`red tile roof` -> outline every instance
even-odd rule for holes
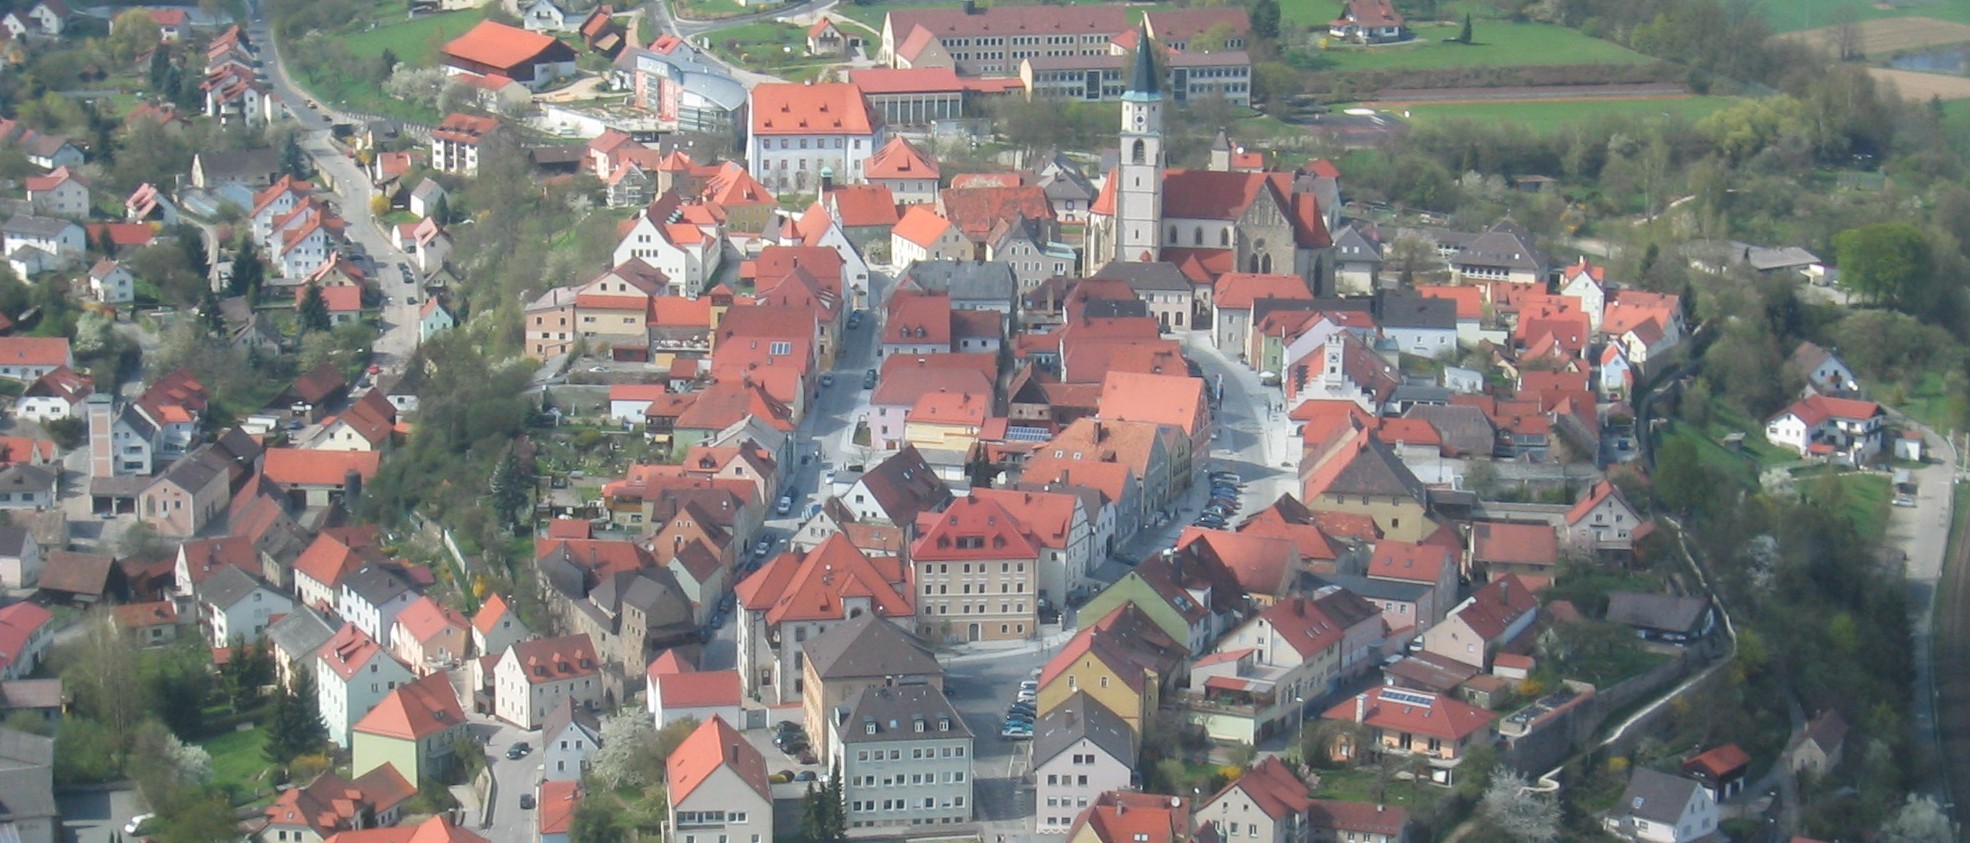
[[[1379,729],[1459,741],[1489,726],[1497,718],[1496,714],[1444,696],[1426,692],[1377,686],[1357,698],[1345,700],[1322,713],[1323,720],[1355,721],[1357,706],[1365,696],[1365,710],[1360,722]]]
[[[421,643],[426,642],[439,635],[451,630],[464,631],[468,625],[466,619],[455,610],[441,604],[429,596],[422,596],[407,606],[398,614],[396,621],[413,639]]]
[[[479,64],[502,69],[510,69],[535,61],[544,53],[552,50],[559,42],[550,36],[493,21],[483,21],[464,34],[444,45],[443,53],[448,56]]]
[[[666,783],[671,804],[676,805],[688,798],[693,791],[721,767],[730,767],[736,775],[762,798],[770,802],[772,797],[765,761],[757,749],[720,717],[715,716],[702,724],[675,749],[666,763]]]
[[[1684,772],[1705,775],[1713,782],[1727,778],[1732,774],[1742,772],[1751,762],[1750,756],[1736,744],[1726,744],[1706,751],[1685,761],[1683,767]]]
[[[174,625],[178,623],[179,616],[174,603],[168,600],[120,605],[111,610],[116,623],[121,629],[134,630],[155,626]]]
[[[969,86],[952,68],[922,67],[918,68],[874,68],[852,69],[848,71],[849,80],[861,88],[866,95],[940,93],[965,91]]]
[[[322,843],[490,843],[486,838],[464,828],[454,826],[442,816],[434,816],[414,826],[391,826],[353,831],[343,831],[325,839]]]
[[[1265,299],[1311,301],[1315,297],[1304,280],[1295,276],[1283,275],[1233,272],[1223,274],[1214,285],[1213,305],[1219,309],[1250,310],[1256,302]]]
[[[1535,591],[1514,574],[1494,579],[1476,592],[1459,607],[1455,614],[1487,642],[1495,642],[1505,635],[1512,625],[1530,613],[1536,612],[1539,606]]]
[[[668,709],[725,706],[738,707],[744,694],[738,672],[734,670],[676,673],[653,678],[661,705]]]
[[[19,602],[0,609],[0,671],[6,670],[24,657],[28,643],[36,633],[52,621],[54,615],[48,610],[31,602]]]
[[[473,617],[471,622],[472,628],[483,634],[491,632],[510,611],[507,603],[501,595],[494,593],[487,597]]]
[[[418,679],[393,690],[352,728],[358,732],[410,740],[425,738],[465,722],[466,717],[446,674],[437,672]]]
[[[925,514],[930,523],[918,525],[921,533],[911,555],[914,560],[938,561],[1036,559],[1040,553],[1032,539],[1004,506],[994,501],[966,496],[958,498],[943,513]]]
[[[1109,372],[1103,380],[1099,408],[1101,418],[1117,421],[1139,421],[1173,425],[1188,436],[1196,436],[1207,423],[1203,380],[1185,375],[1165,375],[1128,372]]]
[[[1052,206],[1043,189],[1036,185],[1013,187],[977,187],[945,189],[939,193],[938,207],[953,224],[957,225],[967,238],[975,242],[984,242],[999,224],[1012,224],[1019,219],[1042,221],[1054,219]]]
[[[1815,394],[1796,402],[1773,418],[1777,418],[1788,413],[1797,416],[1809,426],[1816,426],[1829,419],[1854,420],[1865,420],[1882,414],[1881,406],[1873,402],[1851,399],[1836,398]]]
[[[52,338],[9,336],[0,338],[0,365],[44,366],[53,367],[69,365],[70,360],[70,346],[67,338],[57,337]]]
[[[317,652],[320,661],[328,671],[346,682],[351,679],[374,658],[389,658],[382,654],[382,648],[375,640],[352,623],[345,623]]]
[[[1314,829],[1333,829],[1336,839],[1356,839],[1356,835],[1361,835],[1361,839],[1402,839],[1408,822],[1408,815],[1405,808],[1367,802],[1358,802],[1324,799],[1312,799],[1309,811],[1309,826]]]
[[[1558,546],[1556,533],[1553,527],[1547,524],[1492,522],[1479,521],[1471,526],[1472,562],[1477,563],[1492,563],[1551,566],[1558,563]]]
[[[381,454],[377,452],[344,452],[282,448],[270,448],[265,451],[262,471],[266,478],[285,486],[341,487],[345,484],[348,473],[352,471],[365,480],[373,478],[380,463]]]
[[[933,246],[953,227],[953,223],[939,214],[928,205],[911,205],[905,209],[894,229],[893,234],[925,248]]]
[[[873,612],[884,617],[898,618],[913,615],[911,595],[900,565],[888,557],[878,564],[842,535],[835,533],[804,553],[787,552],[779,555],[741,582],[736,589],[739,605],[749,612],[765,612],[765,623],[775,626],[788,621],[844,620],[847,614],[846,600],[867,600]]]
[[[899,135],[892,138],[867,158],[864,164],[864,176],[869,179],[920,179],[935,180],[940,177],[940,168],[936,160],[920,150],[906,139]]]
[[[1078,815],[1065,839],[1082,841],[1084,831],[1101,843],[1189,843],[1192,839],[1189,799],[1125,791],[1107,791],[1097,797],[1095,804]]]
[[[555,638],[537,639],[515,643],[502,658],[502,663],[509,658],[522,668],[522,673],[530,684],[541,684],[597,675],[599,669],[594,647],[588,635],[584,633]]]
[[[432,137],[440,140],[466,144],[475,144],[497,128],[497,122],[494,118],[460,113],[454,113],[447,116],[436,129],[432,130]],[[488,21],[480,26],[496,25]]]
[[[1285,594],[1298,570],[1301,559],[1299,549],[1293,541],[1252,531],[1229,532],[1190,526],[1184,529],[1175,542],[1175,547],[1180,548],[1198,540],[1209,544],[1247,592],[1273,596]]]
[[[751,93],[752,106],[752,134],[757,135],[871,135],[881,124],[880,117],[870,107],[860,88],[851,83],[765,83],[754,87]]]
[[[901,220],[892,192],[886,187],[876,184],[843,185],[830,191],[823,199],[831,206],[836,219],[842,226],[850,228],[861,227],[894,226]]]
[[[1365,572],[1370,577],[1434,585],[1438,583],[1446,566],[1454,570],[1457,564],[1454,552],[1441,547],[1386,539],[1377,543]]]
[[[1312,804],[1307,784],[1295,774],[1276,756],[1266,758],[1206,802],[1205,812],[1233,790],[1241,791],[1266,815],[1275,820],[1284,820],[1291,816],[1304,814]]]

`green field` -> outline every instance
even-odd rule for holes
[[[1476,20],[1473,27],[1473,44],[1447,43],[1442,39],[1457,37],[1459,25],[1427,24],[1415,27],[1416,39],[1404,44],[1369,46],[1335,44],[1314,52],[1307,69],[1326,71],[1418,70],[1457,67],[1643,63],[1652,59],[1620,46],[1571,29],[1543,23],[1520,23],[1492,20]]]
[[[263,754],[263,731],[256,728],[248,731],[227,733],[200,743],[211,756],[213,771],[213,784],[220,787],[237,787],[241,794],[258,792],[269,787],[264,778],[271,768]]]
[[[1418,123],[1455,118],[1465,118],[1488,122],[1507,122],[1519,124],[1537,132],[1550,132],[1584,120],[1614,115],[1649,117],[1666,113],[1691,119],[1699,118],[1728,106],[1734,98],[1705,96],[1670,99],[1640,99],[1577,101],[1421,104],[1389,108],[1385,111]]]
[[[1801,478],[1796,485],[1807,497],[1817,503],[1831,507],[1832,511],[1849,519],[1862,539],[1869,544],[1879,543],[1884,538],[1890,507],[1890,478],[1882,475],[1849,472],[1826,478]]]
[[[1754,6],[1775,32],[1791,32],[1833,25],[1835,11],[1842,8],[1852,8],[1860,20],[1901,17],[1922,16],[1970,24],[1970,4],[1957,0],[1893,0],[1877,3],[1872,0],[1783,0],[1783,2],[1762,2]]]
[[[412,65],[435,65],[442,46],[485,19],[482,13],[473,10],[429,15],[407,20],[398,15],[380,19],[390,22],[371,29],[350,34],[343,40],[351,53],[363,57],[377,57],[388,49],[401,60]]]

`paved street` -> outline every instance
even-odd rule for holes
[[[511,725],[477,715],[470,715],[470,733],[485,743],[488,759],[496,782],[491,824],[481,831],[488,839],[500,843],[517,843],[535,839],[535,810],[519,808],[520,794],[534,792],[541,775],[541,737],[539,732],[527,732]],[[522,758],[513,760],[506,759],[507,749],[519,741],[527,741],[533,750]],[[469,817],[467,827],[478,827],[478,817]]]

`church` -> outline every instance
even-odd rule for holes
[[[1331,293],[1328,251],[1332,242],[1319,200],[1310,184],[1296,182],[1295,173],[1235,171],[1231,166],[1201,170],[1169,169],[1163,152],[1163,84],[1152,57],[1147,33],[1140,33],[1129,85],[1124,95],[1117,167],[1111,170],[1089,212],[1085,263],[1090,272],[1111,262],[1172,262],[1197,285],[1207,287],[1227,272],[1292,274],[1304,278],[1316,293]]]

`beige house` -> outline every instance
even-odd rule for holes
[[[494,668],[495,714],[501,719],[529,730],[538,728],[550,708],[563,697],[571,698],[579,705],[598,706],[603,698],[600,668],[593,645],[586,634],[525,641],[511,645]]]
[[[389,639],[393,654],[419,676],[457,665],[468,656],[470,643],[467,620],[456,611],[439,603],[429,596],[423,596],[409,604],[397,615]]]
[[[669,808],[665,836],[672,843],[772,843],[774,836],[773,800],[765,760],[757,749],[721,718],[716,717],[703,723],[679,745],[666,762],[666,790]]]
[[[1331,707],[1321,717],[1326,720],[1355,723],[1361,730],[1360,735],[1340,734],[1326,750],[1336,760],[1354,759],[1364,753],[1419,757],[1427,764],[1430,781],[1442,785],[1452,784],[1453,772],[1472,747],[1489,742],[1495,735],[1496,714],[1439,694],[1381,685]]]
[[[931,640],[987,641],[1027,639],[1037,634],[1037,595],[1040,552],[1037,543],[1005,507],[994,501],[966,496],[958,499],[925,526],[911,553],[919,590],[917,597],[919,631]]]
[[[803,704],[807,734],[813,738],[817,755],[828,755],[830,713],[866,688],[924,684],[943,688],[945,671],[924,641],[874,614],[863,614],[831,629],[804,644]]]
[[[1200,826],[1207,823],[1215,828],[1219,840],[1237,840],[1252,843],[1304,843],[1311,800],[1308,796],[1309,787],[1277,757],[1269,757],[1200,805],[1195,818]]]

